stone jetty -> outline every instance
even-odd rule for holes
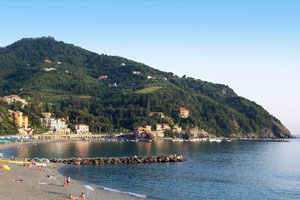
[[[175,154],[173,155],[166,155],[168,156],[163,155],[146,157],[140,157],[136,156],[128,157],[115,157],[111,158],[107,157],[89,158],[71,158],[65,159],[57,158],[53,158],[49,160],[50,162],[57,163],[69,164],[78,165],[94,165],[115,164],[128,164],[149,163],[154,163],[161,162],[159,163],[174,162],[183,162],[184,160],[182,156],[178,156]]]

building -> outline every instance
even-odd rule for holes
[[[155,134],[157,138],[162,137],[164,137],[164,134],[166,130],[171,130],[171,126],[170,128],[169,124],[164,123],[162,124],[156,124],[156,129],[155,133],[152,134]]]
[[[139,71],[133,71],[132,73],[136,75],[140,75],[142,73]]]
[[[58,118],[58,119],[47,117],[45,117],[41,119],[41,121],[42,125],[46,128],[49,128],[49,130],[54,131],[56,131],[60,129],[66,129],[67,127],[66,123],[65,121]]]
[[[160,124],[162,125],[162,129],[165,130],[171,130],[171,128],[169,124],[163,123],[164,124]]]
[[[45,59],[44,62],[47,63],[52,63],[52,61],[47,59]]]
[[[10,105],[16,102],[21,102],[23,106],[26,105],[28,105],[28,101],[27,103],[25,99],[23,99],[17,95],[8,95],[10,96],[5,96],[1,99],[6,102]]]
[[[47,72],[56,70],[56,68],[43,68],[44,71],[48,71]]]
[[[50,118],[52,114],[49,112],[44,112],[41,114],[45,117],[46,117]]]
[[[178,134],[182,133],[182,128],[177,125],[174,125],[173,130],[172,128],[173,133],[178,133]]]
[[[62,128],[64,129],[60,129],[54,130],[56,131],[52,134],[59,135],[70,135],[71,133],[71,129],[69,128]]]
[[[19,111],[17,111],[13,113],[14,122],[16,126],[20,128],[25,128],[25,130],[28,126],[28,118],[27,116],[23,116],[23,113]]]
[[[189,110],[185,108],[181,107],[181,108],[174,110],[177,112],[178,112],[181,118],[188,118],[189,116]]]
[[[106,75],[101,75],[96,79],[98,80],[107,79],[109,77]]]
[[[162,112],[150,112],[149,115],[149,117],[155,117],[164,118],[164,113]]]
[[[31,128],[21,128],[19,129],[18,130],[18,134],[22,136],[32,136],[33,134],[33,130],[35,129]]]
[[[75,133],[80,134],[88,134],[89,132],[89,126],[85,124],[76,124],[75,127]]]
[[[51,117],[51,113],[44,113],[42,114],[46,117],[42,118],[41,117],[41,122],[44,128],[49,128],[49,130],[55,135],[70,135],[71,133],[71,132],[70,128],[68,128],[64,119],[56,118],[58,119],[54,118],[48,117],[50,115]]]
[[[108,87],[118,87],[117,83],[116,82],[112,84],[109,84]]]
[[[162,125],[163,124],[156,124],[156,131],[162,131],[163,130]]]
[[[152,131],[151,133],[152,127],[149,125],[147,125],[143,127],[141,126],[142,127],[137,127],[134,131],[135,137],[141,139],[155,139],[155,137],[152,133]]]

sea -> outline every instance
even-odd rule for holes
[[[145,198],[161,200],[173,199],[175,200],[224,199],[300,199],[300,139],[293,139],[288,142],[237,141],[223,141],[219,143],[215,142],[177,141],[133,142],[111,141],[113,142],[95,140],[47,143],[34,145],[24,148],[8,150],[3,153],[7,156],[24,157],[53,158],[84,157],[106,157],[141,156],[166,155],[173,154],[182,155],[186,161],[179,163],[168,163],[101,165],[84,165],[80,166],[68,165],[61,168],[60,172],[64,175],[96,187]]]

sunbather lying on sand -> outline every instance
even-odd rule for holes
[[[56,178],[56,176],[52,175],[47,175],[48,178]]]
[[[86,197],[84,193],[83,194],[82,192],[80,197],[76,196],[72,196],[72,194],[69,194],[69,199],[86,199]]]
[[[74,196],[73,198],[72,194],[69,194],[69,199],[81,199],[77,196]]]

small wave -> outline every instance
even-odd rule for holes
[[[138,194],[130,192],[125,192],[118,190],[110,188],[97,185],[97,187],[101,188],[101,189],[109,191],[116,192],[129,195],[132,196],[138,197],[141,198],[147,198],[147,196],[145,195]]]

